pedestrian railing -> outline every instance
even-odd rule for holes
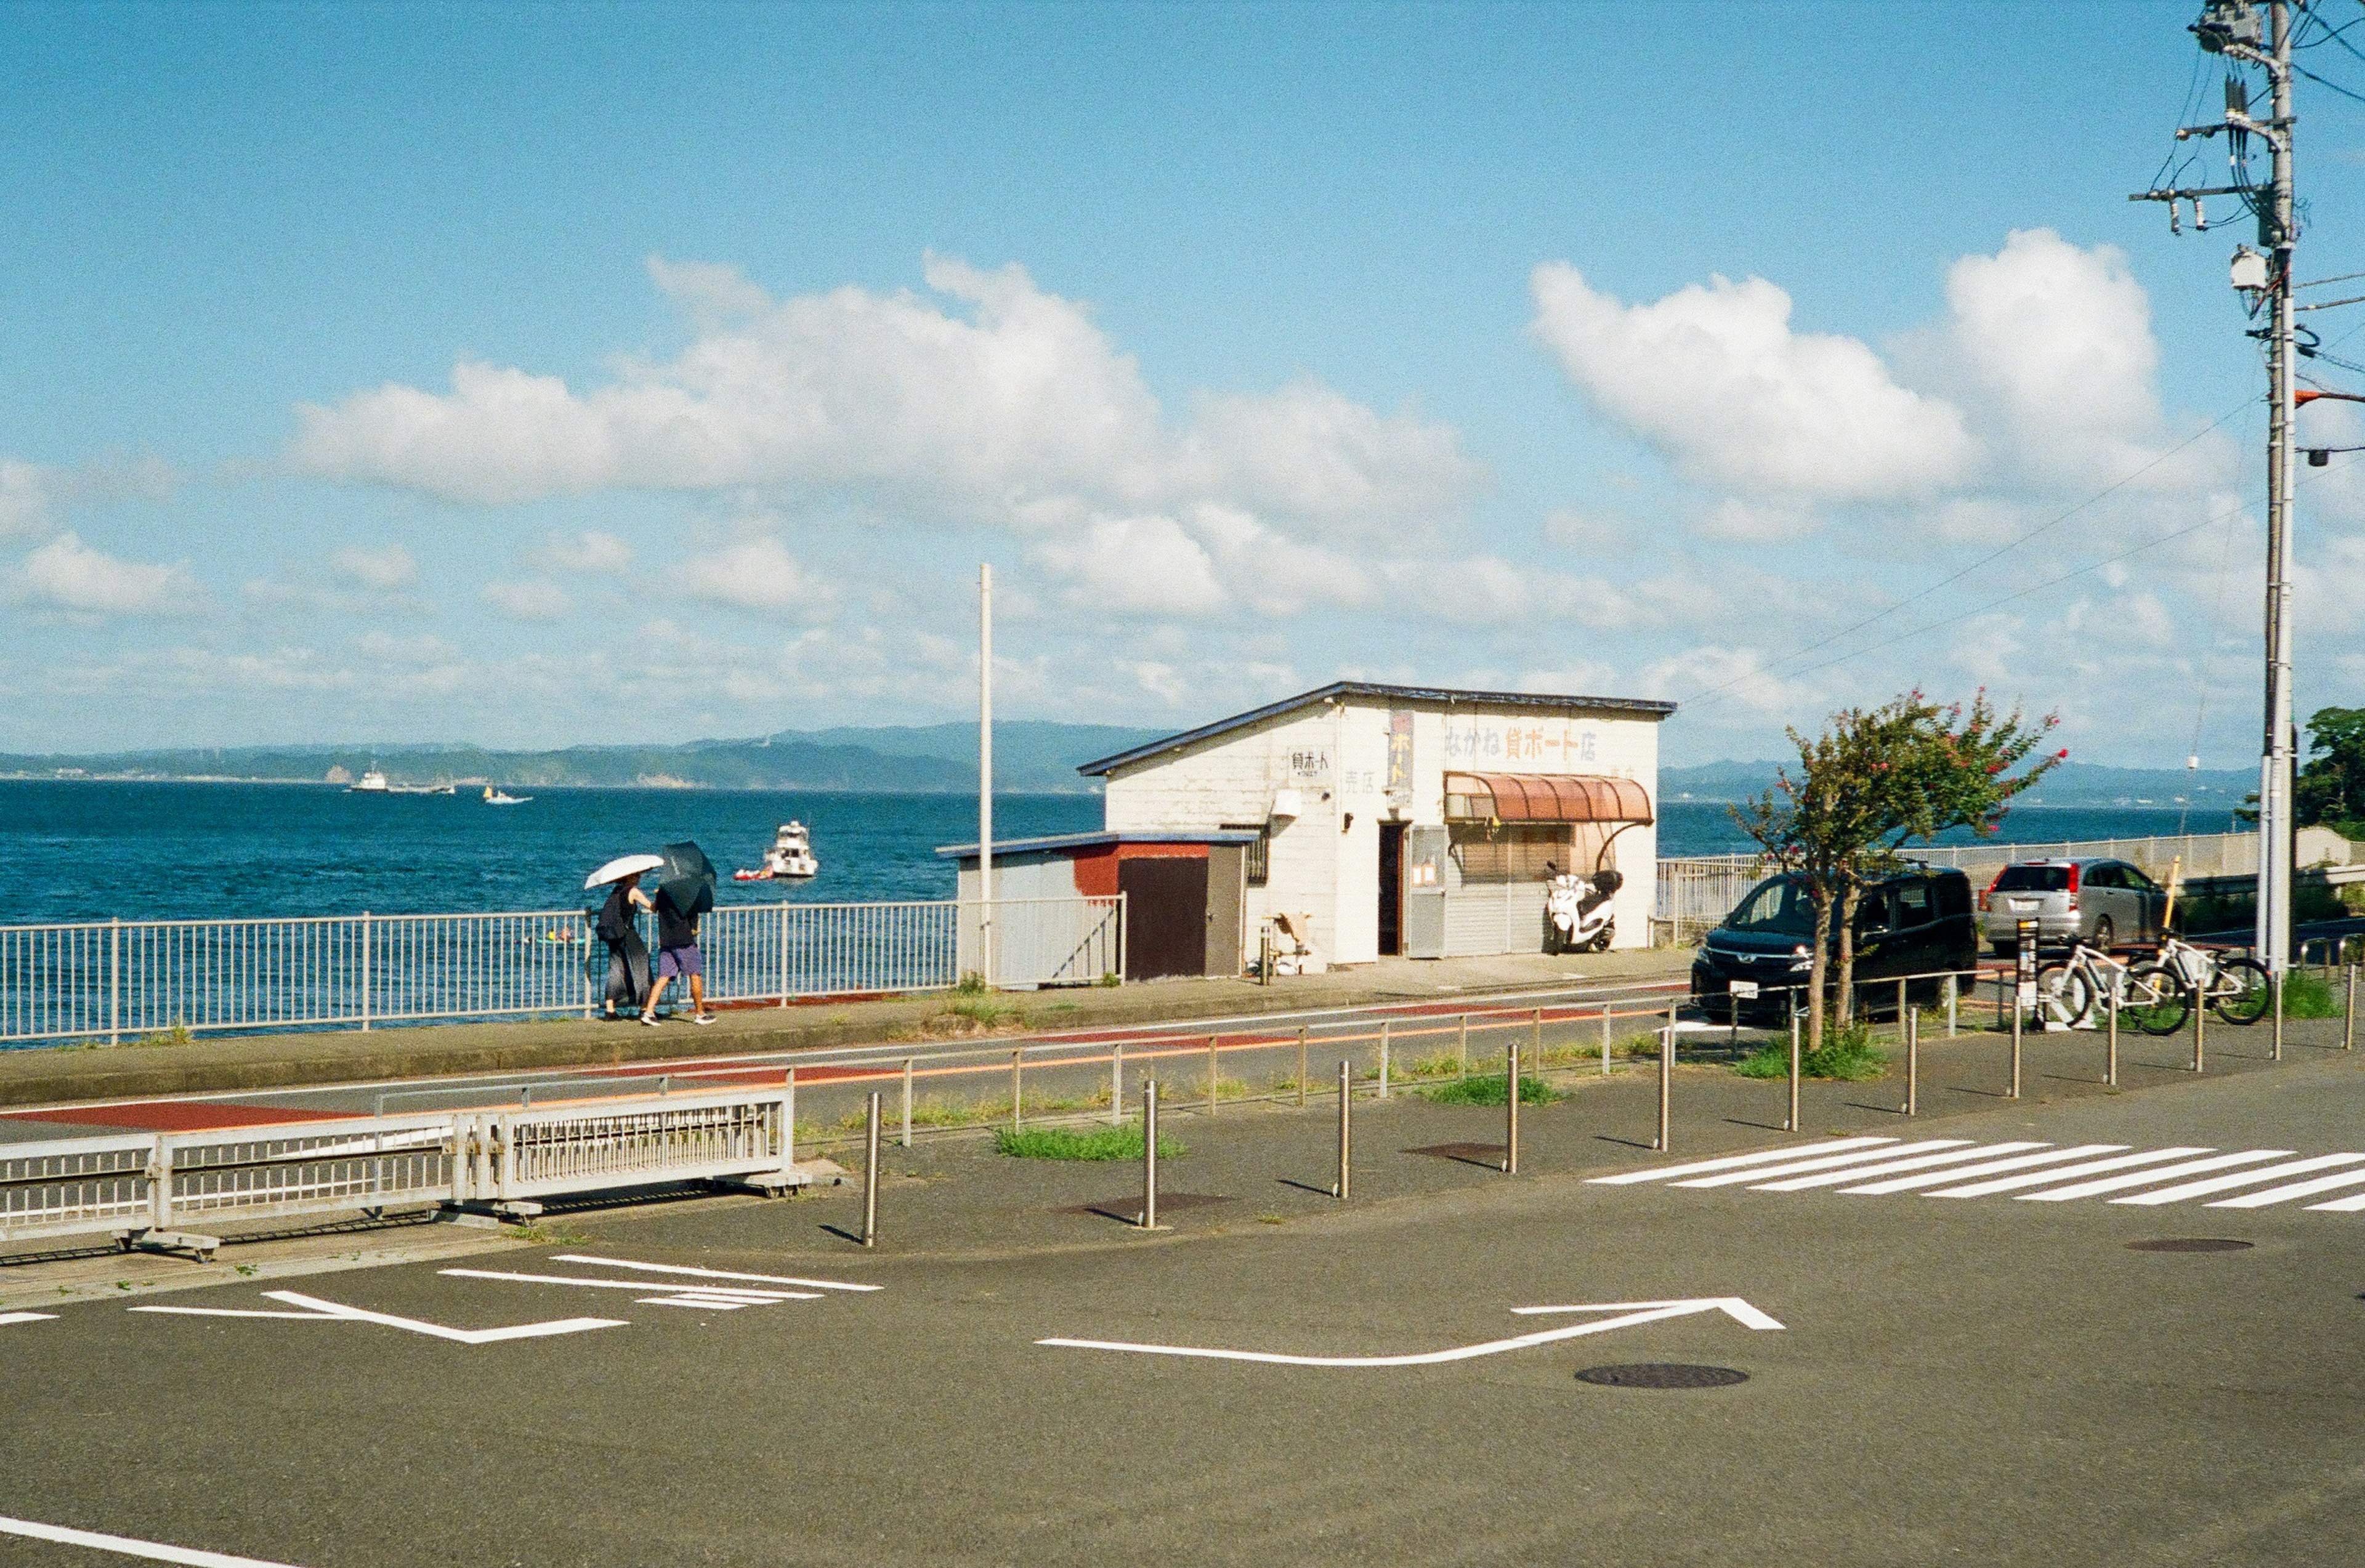
[[[600,1004],[609,956],[577,909],[471,914],[376,915],[221,921],[133,921],[0,927],[0,1045],[134,1038],[179,1029],[192,1033],[339,1027],[587,1013]],[[990,928],[992,983],[1008,987],[1093,983],[1124,972],[1124,901],[1122,897],[995,901],[990,907],[953,901],[724,906],[701,916],[700,934],[710,1000],[740,1002],[948,989],[984,966],[989,951],[977,934]]]
[[[604,1103],[355,1117],[263,1129],[118,1135],[0,1147],[0,1242],[110,1232],[127,1246],[146,1242],[209,1252],[219,1240],[183,1226],[435,1204],[522,1211],[551,1196],[703,1180],[754,1177],[789,1185],[797,1181],[793,1142],[794,1091],[782,1073],[779,1084]]]

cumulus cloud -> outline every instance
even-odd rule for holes
[[[1596,409],[1659,449],[1681,472],[1725,489],[1774,491],[1792,498],[1862,500],[1916,496],[1956,481],[1968,474],[1978,454],[1957,409],[1898,385],[1877,355],[1857,339],[1793,330],[1790,296],[1763,278],[1688,286],[1656,301],[1629,306],[1590,286],[1576,267],[1548,262],[1533,272],[1534,331]]]
[[[30,552],[19,565],[17,587],[19,595],[36,603],[79,614],[100,616],[185,614],[199,609],[199,589],[185,563],[154,564],[128,561],[87,546],[71,531],[62,532]]]
[[[12,458],[0,459],[0,539],[46,536],[56,525],[58,513],[74,506],[125,499],[162,499],[169,497],[180,480],[177,472],[161,459],[151,456],[129,457],[118,455],[74,466],[48,465]]]
[[[588,531],[569,535],[546,535],[536,554],[537,561],[548,570],[573,575],[616,575],[630,568],[633,554],[625,541],[611,532]]]
[[[1068,580],[1070,603],[1115,613],[1188,615],[1214,612],[1227,601],[1209,551],[1173,518],[1152,516],[1096,518],[1077,534],[1037,545],[1033,558]]]
[[[358,546],[344,547],[331,554],[328,565],[332,575],[357,588],[387,594],[414,585],[420,577],[416,559],[409,550],[398,543],[374,550]]]
[[[728,269],[653,262],[652,276],[696,321],[696,336],[670,360],[626,364],[611,383],[577,392],[559,377],[471,361],[455,365],[448,393],[390,384],[328,406],[304,406],[289,458],[297,468],[329,477],[394,484],[459,502],[499,504],[615,487],[695,491],[765,488],[870,495],[894,506],[1015,525],[1219,500],[1281,516],[1358,527],[1452,510],[1482,478],[1452,429],[1404,413],[1386,417],[1308,381],[1264,396],[1203,398],[1188,425],[1172,429],[1133,359],[1111,343],[1082,304],[1044,291],[1017,265],[989,271],[931,256],[925,274],[932,297],[846,287],[777,302]]]
[[[830,589],[800,564],[778,537],[758,534],[714,549],[695,552],[680,565],[668,568],[668,577],[698,599],[751,611],[787,611],[807,620],[826,612],[835,599]]]
[[[555,622],[565,620],[572,611],[572,600],[564,588],[545,578],[530,578],[521,580],[491,582],[484,586],[479,595],[486,603],[510,619],[530,622]]]

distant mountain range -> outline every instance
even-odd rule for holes
[[[2064,763],[2014,804],[2090,807],[2148,804],[2172,806],[2180,796],[2191,796],[2191,804],[2226,808],[2238,805],[2258,788],[2256,769],[2128,768],[2080,763],[2073,760]],[[1664,767],[1661,771],[1661,792],[1667,801],[1736,801],[1758,795],[1773,785],[1781,764],[1727,760],[1687,767]]]
[[[409,745],[377,747],[332,745],[155,750],[92,756],[0,756],[0,777],[346,782],[375,766],[396,783],[487,782],[532,787],[673,787],[927,793],[976,789],[976,726],[958,722],[927,726],[787,731],[754,739],[697,741],[676,745],[586,746],[538,751],[504,751],[467,745]],[[1087,793],[1098,787],[1074,771],[1080,764],[1160,737],[1166,731],[1024,720],[997,722],[993,733],[997,791]]]

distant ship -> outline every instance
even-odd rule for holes
[[[373,767],[364,771],[358,780],[347,787],[347,792],[389,793],[391,790],[386,774],[382,770]]]
[[[800,822],[792,821],[778,828],[774,844],[766,853],[762,866],[757,869],[741,868],[734,872],[734,879],[739,881],[768,879],[804,879],[817,875],[819,866],[811,847],[809,832]]]
[[[530,802],[534,798],[513,796],[495,786],[488,785],[484,788],[482,798],[486,804],[499,806],[512,806]]]

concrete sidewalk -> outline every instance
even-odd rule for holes
[[[187,1044],[29,1048],[0,1052],[0,1106],[62,1105],[91,1101],[663,1061],[686,1058],[988,1035],[1006,1036],[1104,1026],[1126,1026],[1545,989],[1686,971],[1691,954],[1679,948],[1560,956],[1518,955],[1445,960],[1394,959],[1262,985],[1239,980],[1180,980],[1128,986],[1008,993],[992,999],[1013,1011],[988,1029],[951,1010],[958,999],[938,992],[867,1001],[729,1006],[712,1027],[694,1027],[683,1017],[656,1029],[588,1020],[503,1021],[392,1028],[201,1037]]]

